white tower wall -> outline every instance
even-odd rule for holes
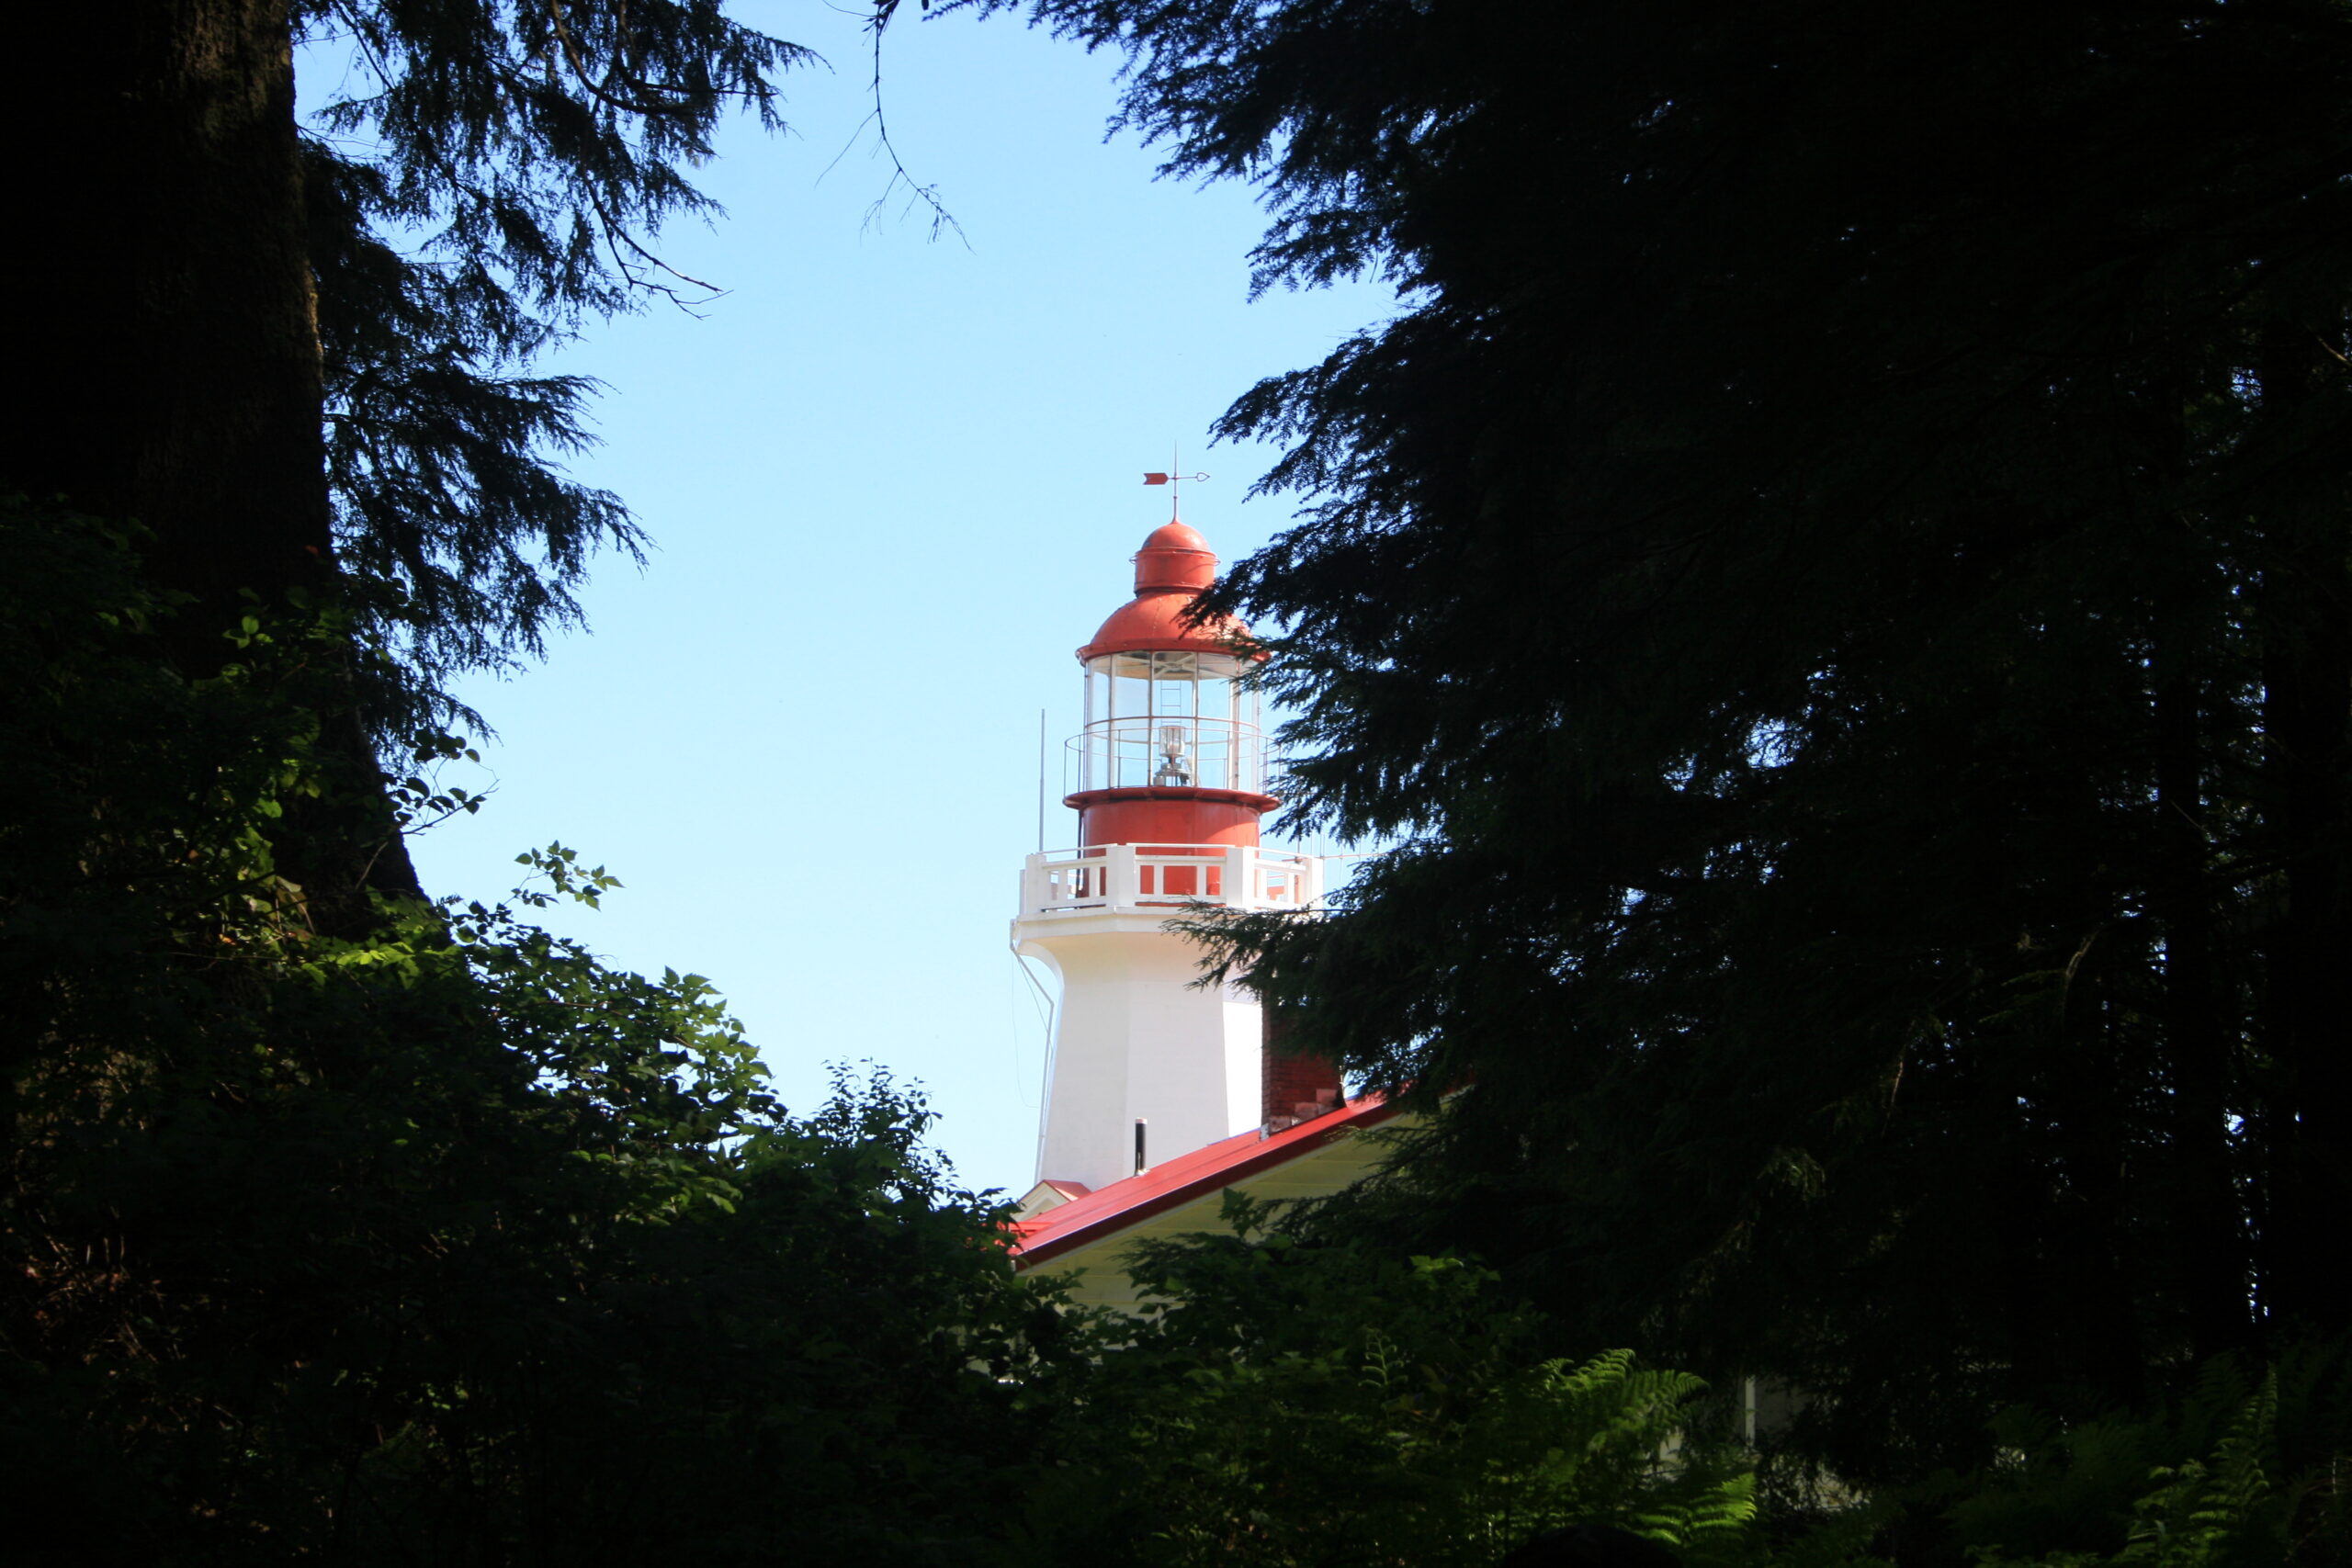
[[[1023,873],[1022,913],[1012,924],[1016,952],[1048,963],[1062,981],[1038,1176],[1097,1188],[1134,1174],[1134,1122],[1148,1122],[1148,1161],[1157,1165],[1261,1124],[1261,1014],[1257,1003],[1236,987],[1197,987],[1204,950],[1191,938],[1167,930],[1169,921],[1203,908],[1306,913],[1319,907],[1324,864],[1315,857],[1248,846],[1164,847],[1158,852],[1114,843],[1030,856]]]
[[[1189,938],[1161,930],[1169,912],[1142,916],[1097,915],[1018,922],[1019,952],[1048,962],[1062,982],[1038,1175],[1097,1188],[1134,1174],[1134,1124],[1139,1117],[1148,1124],[1148,1160],[1156,1164],[1258,1125],[1262,1023],[1259,1006],[1231,987],[1196,988],[1204,951]]]

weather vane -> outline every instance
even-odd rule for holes
[[[1143,482],[1148,486],[1168,485],[1171,491],[1171,522],[1181,521],[1180,508],[1181,484],[1185,481],[1206,482],[1212,476],[1204,472],[1187,474],[1179,471],[1177,448],[1171,447],[1171,467],[1170,472],[1149,471],[1145,474]]]

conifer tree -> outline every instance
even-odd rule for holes
[[[1131,59],[1127,122],[1163,141],[1173,172],[1258,181],[1274,214],[1257,260],[1269,287],[1372,271],[1399,285],[1400,314],[1238,401],[1224,428],[1291,444],[1269,483],[1307,502],[1301,523],[1227,579],[1220,605],[1286,627],[1271,681],[1295,707],[1296,815],[1349,836],[1401,838],[1327,921],[1238,920],[1218,932],[1300,1041],[1381,1084],[1463,1093],[1374,1218],[1388,1233],[1499,1258],[1588,1344],[1623,1342],[1709,1375],[1762,1372],[1809,1391],[1794,1440],[1854,1480],[1897,1480],[1981,1455],[1992,1410],[2130,1406],[2197,1356],[2346,1322],[2346,1297],[2322,1282],[2352,1194],[2352,1055],[2340,1049],[2352,813],[2352,590],[2345,453],[2352,450],[2352,110],[2335,85],[2352,60],[2352,11],[2332,0],[1956,6],[1593,4],[1517,10],[1432,0],[1150,6],[1127,0],[1041,0],[1038,19]]]
[[[537,650],[546,631],[578,615],[571,590],[598,547],[636,548],[638,534],[618,500],[565,479],[555,461],[582,444],[582,380],[530,375],[531,357],[581,323],[682,286],[650,248],[664,219],[712,209],[687,178],[721,116],[739,107],[777,126],[776,74],[806,51],[735,23],[715,0],[543,5],[494,0],[132,0],[98,25],[67,7],[36,6],[20,20],[23,57],[43,62],[9,98],[8,147],[29,243],[9,247],[8,360],[27,395],[0,439],[0,490],[143,527],[155,587],[189,604],[176,619],[179,663],[198,676],[228,657],[220,636],[254,604],[332,606],[356,628],[347,694],[321,716],[322,743],[340,759],[323,799],[299,810],[285,835],[317,917],[334,926],[366,919],[358,882],[413,889],[388,820],[371,753],[394,736],[448,715],[447,676]],[[348,80],[319,129],[297,124],[294,50],[303,41],[350,55]]]
[[[1009,1269],[990,1199],[962,1191],[917,1143],[928,1113],[883,1085],[792,1117],[702,976],[623,975],[529,923],[527,908],[611,885],[560,848],[525,858],[550,881],[511,902],[420,901],[398,855],[401,815],[452,807],[420,779],[386,788],[377,759],[396,739],[454,754],[455,739],[414,730],[449,670],[511,656],[571,612],[567,592],[594,546],[634,537],[618,505],[555,471],[584,387],[527,374],[531,353],[657,282],[648,240],[662,217],[707,206],[683,176],[730,105],[774,118],[772,73],[799,51],[730,23],[712,0],[529,5],[459,0],[291,6],[263,0],[139,0],[101,14],[40,6],[11,18],[22,62],[8,142],[24,242],[9,248],[9,360],[19,387],[0,454],[0,1499],[35,1551],[42,1526],[92,1561],[182,1563],[901,1561],[978,1555],[1004,1532],[1001,1495],[1032,1476],[1061,1402],[1031,1394],[1063,1354],[1058,1319]],[[352,50],[361,90],[312,138],[295,120],[292,48],[323,30]]]

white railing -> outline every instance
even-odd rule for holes
[[[1174,909],[1195,904],[1250,910],[1306,910],[1318,908],[1324,891],[1322,857],[1253,847],[1209,845],[1117,844],[1028,855],[1023,876],[1023,916]]]

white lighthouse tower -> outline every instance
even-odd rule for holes
[[[1262,1123],[1262,1030],[1258,1005],[1232,987],[1200,987],[1202,948],[1167,925],[1194,905],[1254,909],[1307,909],[1319,897],[1320,862],[1260,847],[1260,818],[1279,802],[1266,792],[1258,695],[1241,680],[1256,655],[1243,650],[1238,622],[1187,625],[1184,615],[1215,577],[1216,558],[1197,531],[1174,520],[1151,534],[1135,557],[1135,594],[1078,651],[1086,682],[1083,728],[1075,741],[1078,788],[1064,802],[1079,811],[1079,848],[1029,856],[1013,934],[1017,953],[1047,962],[1062,982],[1037,1177],[1064,1189],[1095,1190]]]

